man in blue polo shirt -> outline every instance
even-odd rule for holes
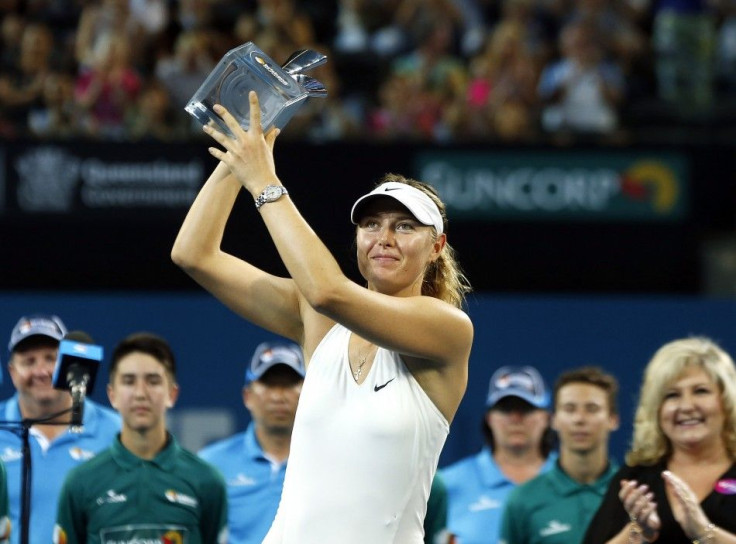
[[[596,512],[618,467],[609,460],[608,447],[610,433],[618,428],[619,422],[616,399],[618,384],[614,377],[597,367],[583,367],[565,372],[558,378],[554,388],[552,426],[559,436],[559,461],[552,470],[536,477],[513,490],[508,497],[501,527],[501,542],[511,544],[578,544],[582,542],[590,521]]]
[[[497,544],[499,536],[502,512],[508,495],[516,486],[553,467],[557,456],[551,451],[553,435],[549,427],[549,398],[543,379],[537,370],[530,366],[518,367],[500,367],[491,378],[483,424],[483,428],[486,444],[479,453],[460,460],[440,470],[448,491],[448,510],[447,529],[461,544]]]
[[[245,374],[245,384],[242,390],[243,401],[251,416],[251,421],[245,431],[206,447],[198,455],[221,470],[227,482],[229,513],[229,544],[260,544],[268,531],[275,516],[281,496],[296,409],[305,373],[303,357],[300,348],[294,344],[278,343],[262,343],[257,347]]]
[[[70,432],[68,424],[72,402],[70,392],[53,388],[52,377],[56,363],[58,347],[67,330],[61,319],[52,315],[31,315],[22,317],[12,330],[8,347],[10,353],[7,368],[16,392],[14,396],[0,403],[0,419],[7,422],[19,422],[24,419],[47,420],[31,427],[29,436],[31,453],[32,483],[30,494],[30,522],[28,527],[29,543],[47,544],[52,541],[58,496],[67,472],[109,446],[120,429],[120,418],[116,413],[89,400],[85,401],[82,432]],[[21,501],[22,441],[19,435],[9,430],[0,430],[0,456],[6,467],[11,520],[12,526],[11,543],[18,544],[22,530],[20,516]]]

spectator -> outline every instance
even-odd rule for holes
[[[482,426],[486,444],[480,452],[446,467],[440,472],[448,489],[448,530],[463,544],[484,544],[497,541],[500,533],[501,518],[507,497],[515,487],[553,468],[558,454],[552,453],[551,432],[549,425],[549,397],[542,377],[534,367],[501,367],[492,375]]]
[[[107,391],[111,405],[120,413],[123,423],[121,432],[108,448],[94,459],[76,468],[68,474],[59,498],[54,543],[97,544],[112,542],[172,542],[192,544],[225,544],[227,540],[227,497],[224,480],[217,470],[180,446],[166,428],[166,413],[176,402],[179,391],[176,379],[176,362],[170,347],[164,339],[149,333],[143,332],[129,335],[118,343],[112,354]]]
[[[19,57],[16,65],[7,72],[0,74],[0,122],[4,121],[4,131],[9,136],[18,136],[27,134],[28,117],[29,113],[33,108],[41,107],[45,80],[52,68],[52,55],[54,48],[53,35],[48,27],[41,23],[29,23],[24,27],[21,40]]]
[[[709,114],[713,106],[716,66],[716,14],[713,0],[650,0],[654,13],[652,40],[655,53],[655,71],[659,96],[680,117],[700,116]]]
[[[26,25],[26,19],[20,14],[12,11],[3,14],[2,21],[0,24],[0,73],[6,73],[15,69],[20,55],[20,46],[22,39],[24,29]]]
[[[654,541],[669,544],[723,544],[736,542],[736,528],[734,483],[736,476],[736,371],[732,357],[710,339],[702,336],[674,340],[659,348],[646,367],[635,418],[632,446],[626,456],[626,463],[612,479],[607,492],[587,531],[584,542],[590,544],[640,544]]]
[[[391,77],[398,76],[417,90],[402,99],[408,101],[411,130],[419,139],[430,140],[443,137],[446,132],[443,122],[445,106],[455,102],[464,95],[467,77],[466,70],[461,60],[452,54],[452,24],[448,21],[437,18],[426,22],[418,36],[418,45],[410,52],[397,58],[391,65]]]
[[[207,33],[201,30],[184,30],[177,36],[174,48],[173,55],[165,56],[158,60],[155,70],[155,75],[163,84],[171,96],[173,107],[182,112],[189,101],[205,80],[219,60],[214,57]]]
[[[539,67],[528,48],[525,28],[514,20],[506,20],[497,24],[482,53],[471,59],[469,84],[457,118],[452,123],[456,138],[482,138],[497,137],[503,140],[528,140],[532,138],[537,123],[538,109],[537,86]]]
[[[306,139],[313,142],[328,142],[354,139],[359,136],[362,126],[364,104],[358,96],[344,96],[342,92],[343,87],[336,70],[335,63],[330,61],[309,71],[309,76],[313,77],[324,85],[328,93],[326,97],[314,100],[308,100],[303,108],[299,110],[289,123],[289,129],[284,135],[286,139]],[[317,49],[331,59],[332,54],[318,45]]]
[[[609,460],[608,445],[610,433],[618,428],[619,423],[616,396],[618,391],[618,383],[614,377],[595,367],[583,367],[565,372],[559,376],[554,388],[552,426],[559,438],[559,461],[552,470],[536,477],[514,489],[508,497],[502,521],[501,542],[511,544],[580,544],[590,521],[602,499],[618,466]]]
[[[624,72],[629,73],[632,67],[647,50],[646,38],[641,29],[636,26],[632,15],[627,9],[627,2],[622,0],[575,0],[573,7],[567,19],[569,21],[579,20],[589,22],[595,30],[595,34],[603,51],[604,57],[614,59],[618,62]]]
[[[256,17],[261,29],[268,29],[276,33],[284,47],[292,52],[298,49],[311,48],[315,43],[315,30],[308,14],[300,8],[296,0],[258,0],[258,6]],[[286,60],[285,58],[275,60],[282,62]]]
[[[245,384],[242,390],[243,402],[252,419],[245,431],[206,447],[198,455],[217,467],[223,474],[227,483],[229,513],[228,518],[229,544],[260,544],[266,535],[276,514],[281,496],[297,404],[305,374],[303,357],[299,346],[282,343],[262,343],[256,349],[245,373]]]
[[[74,77],[68,73],[61,71],[53,71],[46,77],[43,88],[42,105],[31,110],[28,119],[28,128],[32,134],[42,139],[67,139],[77,135],[78,129],[76,122],[76,111],[74,99]]]
[[[131,141],[143,141],[170,142],[184,137],[186,133],[184,126],[184,118],[173,110],[169,94],[160,82],[152,79],[143,89],[140,96],[128,114],[126,131]]]
[[[77,29],[75,41],[75,56],[78,66],[83,70],[98,63],[100,40],[107,40],[110,34],[119,33],[131,49],[130,54],[131,60],[134,64],[141,60],[145,42],[145,34],[140,22],[131,12],[131,0],[95,0],[86,4],[81,13]]]
[[[65,325],[58,317],[51,315],[31,315],[21,317],[11,332],[8,348],[10,353],[7,369],[16,391],[14,396],[0,403],[0,419],[7,421],[19,422],[24,419],[37,420],[29,434],[32,470],[35,475],[30,490],[30,523],[28,528],[29,542],[33,544],[52,542],[53,525],[58,497],[67,472],[109,446],[120,428],[120,416],[88,399],[85,402],[82,433],[71,432],[67,423],[72,405],[71,396],[68,391],[53,389],[52,376],[56,364],[59,342],[67,332]],[[20,510],[22,497],[21,478],[23,455],[21,437],[12,432],[3,429],[0,433],[0,453],[8,474],[8,490],[13,543],[18,544],[21,535]]]
[[[78,105],[83,114],[81,122],[84,133],[90,136],[103,137],[120,140],[126,137],[125,120],[139,95],[143,82],[135,67],[131,64],[129,44],[124,35],[119,33],[111,33],[100,38],[96,45],[93,63],[79,74],[76,82],[75,97]]]
[[[547,65],[542,71],[539,87],[540,96],[545,106],[542,115],[542,126],[548,133],[559,133],[614,135],[619,124],[618,109],[624,97],[624,83],[622,71],[617,65],[604,59],[602,49],[592,26],[585,21],[577,21],[568,24],[563,28],[560,38],[562,58]]]

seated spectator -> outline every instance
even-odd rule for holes
[[[42,101],[41,105],[32,109],[29,113],[28,120],[28,128],[33,135],[43,139],[67,139],[78,134],[78,128],[76,124],[76,110],[74,98],[74,75],[61,71],[55,71],[48,74],[44,82]]]
[[[154,80],[144,87],[134,105],[128,112],[126,121],[127,125],[127,134],[132,141],[148,141],[167,142],[184,137],[185,133],[182,116],[177,116],[173,109],[169,94],[162,84]]]
[[[654,10],[652,37],[655,54],[655,71],[659,97],[672,107],[679,117],[689,117],[707,114],[712,110],[715,89],[716,13],[712,7],[713,2],[701,0],[649,0]]]
[[[321,142],[357,138],[363,126],[362,122],[364,115],[364,104],[360,97],[354,96],[342,96],[342,83],[338,76],[334,62],[330,62],[333,54],[320,45],[315,48],[328,57],[328,62],[309,71],[308,75],[320,81],[325,87],[328,93],[326,97],[309,99],[306,103],[296,114],[289,123],[289,128],[281,138],[292,139],[304,139]]]
[[[471,139],[496,137],[502,140],[521,141],[532,139],[535,130],[538,111],[537,87],[538,69],[527,45],[526,29],[514,20],[500,22],[496,26],[482,53],[470,60],[470,76],[465,98],[462,103],[462,110],[456,118],[453,129],[456,138],[467,138]]]
[[[121,139],[125,137],[125,118],[138,96],[142,85],[142,80],[130,60],[130,51],[126,37],[119,33],[110,33],[100,39],[96,45],[93,63],[81,72],[77,78],[75,89],[75,97],[82,113],[82,130],[87,136]]]
[[[458,100],[464,95],[468,75],[461,59],[452,53],[452,23],[438,18],[427,22],[418,38],[418,45],[410,52],[397,58],[392,62],[390,72],[393,76],[406,77],[418,91],[407,97],[411,102],[411,111],[415,112],[416,121],[423,124],[416,129],[416,134],[424,139],[430,140],[438,137],[443,126],[444,107]]]
[[[157,62],[155,68],[155,76],[164,86],[170,95],[173,107],[182,110],[202,84],[220,59],[214,56],[207,34],[200,30],[184,30],[178,34],[174,47],[173,54],[160,58]]]
[[[619,0],[575,0],[567,21],[583,20],[589,22],[594,28],[595,35],[606,57],[616,59],[624,72],[629,73],[631,68],[647,50],[646,38],[642,30],[635,25],[626,9],[627,2]]]
[[[8,136],[15,136],[27,134],[28,113],[34,108],[42,107],[43,99],[44,82],[52,68],[52,55],[54,47],[53,35],[48,27],[41,23],[28,23],[23,30],[20,46],[20,53],[15,66],[8,71],[0,74],[0,122],[3,126],[3,132]]]
[[[378,93],[378,105],[368,112],[366,122],[369,136],[382,141],[391,141],[408,139],[430,141],[433,137],[438,123],[441,118],[441,107],[436,98],[421,85],[421,81],[415,76],[400,73],[396,73],[389,76],[380,86]]]
[[[16,68],[17,62],[20,57],[20,44],[22,40],[23,31],[26,25],[26,20],[21,14],[14,12],[8,12],[3,15],[0,25],[0,73],[6,73]]]
[[[624,81],[622,71],[618,65],[603,58],[603,53],[592,26],[584,21],[576,21],[564,26],[560,38],[561,59],[552,62],[543,68],[539,85],[539,93],[544,105],[542,116],[542,125],[545,130],[552,133],[565,132],[589,134],[608,135],[613,134],[619,126],[618,109],[624,99]]]
[[[133,63],[137,63],[141,58],[145,42],[145,34],[140,22],[131,13],[130,0],[100,0],[86,3],[81,13],[75,39],[75,56],[80,69],[96,64],[100,40],[107,40],[107,36],[111,33],[119,33],[123,35],[131,51],[130,55]]]
[[[257,21],[262,29],[269,29],[276,32],[284,43],[284,47],[290,48],[292,52],[298,49],[308,48],[313,46],[315,42],[315,30],[308,14],[301,9],[295,0],[258,0],[258,8],[256,14]],[[287,59],[273,59],[282,62]]]

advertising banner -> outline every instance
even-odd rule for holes
[[[655,222],[684,220],[688,212],[690,169],[688,157],[674,152],[637,152],[610,150],[594,152],[581,150],[569,151],[543,151],[503,152],[434,150],[416,155],[418,177],[434,185],[446,203],[449,216],[459,220],[535,220],[651,221]]]

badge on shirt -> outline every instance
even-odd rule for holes
[[[736,494],[736,479],[722,479],[717,482],[714,487],[715,491],[721,494],[726,495],[732,495]]]

